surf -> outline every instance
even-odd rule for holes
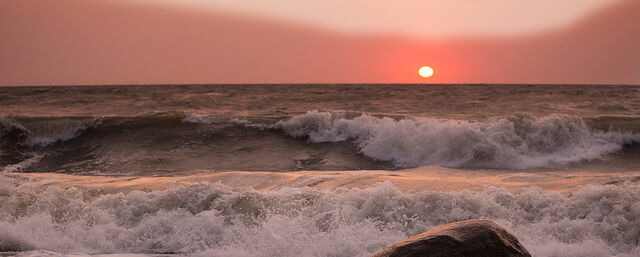
[[[28,250],[54,251],[53,256],[77,252],[92,254],[140,253],[153,256],[158,253],[197,256],[368,256],[393,243],[441,224],[475,218],[488,218],[494,220],[514,234],[534,256],[636,256],[639,252],[637,241],[640,224],[638,203],[640,194],[638,186],[633,184],[587,185],[566,194],[560,194],[533,187],[524,187],[512,190],[490,186],[473,190],[460,189],[449,191],[430,190],[428,185],[423,185],[419,191],[402,191],[389,182],[362,187],[317,190],[307,187],[287,187],[258,191],[243,187],[232,187],[219,183],[191,183],[162,190],[145,190],[145,184],[121,185],[126,191],[117,193],[101,191],[102,187],[58,187],[14,176],[0,175],[0,246],[5,250],[37,255],[42,252]],[[56,174],[49,174],[48,182],[56,178]]]
[[[623,158],[630,159],[637,155],[640,136],[634,129],[635,119],[614,117],[585,118],[557,114],[541,117],[520,114],[486,120],[457,120],[352,112],[314,110],[289,117],[230,117],[212,114],[202,115],[180,112],[152,113],[138,116],[44,117],[4,116],[0,121],[2,166],[5,171],[52,172],[95,174],[141,174],[166,173],[205,169],[216,170],[264,170],[268,171],[321,170],[402,169],[430,165],[460,168],[513,169],[557,168],[577,164]]]

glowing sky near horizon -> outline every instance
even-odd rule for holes
[[[261,17],[286,22],[300,23],[345,32],[384,34],[401,34],[412,37],[465,37],[508,36],[534,33],[566,26],[608,5],[614,4],[623,0],[538,0],[534,1],[494,0],[473,1],[467,0],[453,0],[449,1],[433,0],[405,0],[397,1],[375,0],[327,0],[319,1],[297,0],[244,0],[240,1],[232,0],[116,0],[126,2],[141,2],[149,4],[160,4],[185,7],[205,11],[210,10],[230,12]]]
[[[449,0],[445,1],[425,0],[384,1],[344,0],[309,1],[295,0],[179,0],[17,0],[0,2],[0,36],[0,69],[0,85],[51,85],[233,83],[489,83],[640,84],[640,15],[640,0]],[[415,72],[424,65],[432,66],[435,74],[427,79]]]

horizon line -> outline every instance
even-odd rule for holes
[[[462,82],[456,83],[394,83],[390,82],[362,83],[351,82],[343,83],[324,83],[314,82],[310,83],[300,82],[287,82],[283,83],[177,83],[173,84],[169,83],[161,83],[117,84],[78,84],[64,85],[60,84],[46,85],[0,85],[0,88],[37,87],[106,87],[111,86],[115,87],[138,86],[248,86],[246,85],[253,86],[288,85],[303,86],[307,85],[311,86],[330,85],[404,85],[427,86],[436,86],[440,85],[457,86],[462,86],[466,85],[473,86],[485,86],[516,85],[551,86],[640,86],[640,84],[612,83],[599,83],[595,84],[575,83],[466,83]]]

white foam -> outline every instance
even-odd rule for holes
[[[18,130],[26,139],[20,143],[32,146],[46,146],[58,142],[62,142],[70,140],[76,137],[89,128],[98,125],[102,122],[102,118],[90,118],[84,119],[68,118],[48,119],[26,121],[27,124],[23,124],[10,117],[0,117],[0,126],[4,131],[1,133],[5,133],[11,130]]]
[[[518,168],[528,168],[561,165],[586,160],[603,159],[608,154],[621,150],[624,144],[636,143],[640,142],[640,134],[593,130],[581,118],[563,115],[553,115],[538,119],[524,115],[482,122],[430,119],[403,119],[379,118],[364,114],[354,118],[350,118],[341,113],[310,111],[303,115],[296,116],[288,120],[278,122],[274,127],[281,128],[288,134],[295,137],[309,137],[309,141],[314,143],[353,140],[363,154],[378,160],[391,161],[402,167],[413,167],[425,165],[437,165],[453,167]]]
[[[17,163],[4,166],[1,170],[0,168],[0,173],[19,172],[20,172],[34,164],[38,163],[45,155],[43,154],[33,153],[29,153],[31,154],[31,156]],[[0,154],[2,153],[0,150]]]
[[[429,191],[404,193],[387,183],[365,189],[338,189],[334,191],[320,191],[307,188],[288,188],[263,192],[246,189],[230,188],[220,184],[195,184],[165,191],[145,192],[135,191],[128,194],[113,194],[90,198],[83,192],[76,189],[49,188],[43,191],[26,184],[17,187],[14,180],[3,176],[0,183],[0,245],[14,245],[16,249],[33,249],[67,253],[149,253],[168,252],[199,256],[368,256],[398,241],[441,224],[473,218],[489,218],[504,226],[517,237],[534,256],[576,257],[581,256],[635,256],[639,253],[640,223],[640,187],[632,185],[614,185],[585,187],[567,196],[530,188],[512,191],[490,187],[478,192],[462,191],[448,193]]]
[[[214,124],[221,123],[221,120],[218,118],[217,120],[215,116],[196,114],[187,114],[182,120],[182,122],[188,123],[205,124]]]

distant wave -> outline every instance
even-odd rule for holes
[[[550,193],[538,188],[527,188],[513,191],[491,187],[478,191],[435,192],[431,191],[404,193],[387,183],[365,189],[342,189],[334,191],[321,191],[308,188],[287,188],[263,192],[229,187],[219,184],[194,184],[164,191],[119,193],[88,197],[84,192],[74,188],[39,190],[36,185],[24,184],[17,186],[11,178],[0,175],[0,245],[2,250],[46,250],[62,253],[147,253],[172,253],[193,256],[368,256],[394,243],[438,225],[456,221],[477,218],[493,219],[513,233],[534,256],[549,257],[615,256],[622,257],[638,256],[640,232],[640,190],[637,186],[609,185],[587,186],[568,195]],[[35,251],[33,257],[43,253]]]
[[[628,147],[636,147],[640,142],[640,134],[634,126],[640,119],[619,117],[601,117],[585,119],[566,115],[553,115],[537,118],[523,114],[485,121],[448,120],[347,112],[310,111],[305,114],[289,117],[229,117],[172,112],[129,117],[29,117],[9,116],[0,118],[0,165],[16,170],[33,167],[40,171],[55,169],[82,172],[84,168],[101,173],[134,171],[139,169],[156,170],[210,169],[273,170],[389,169],[389,162],[398,169],[428,165],[469,168],[522,169],[559,166],[586,161],[606,159]],[[250,160],[271,160],[262,163]],[[302,138],[306,144],[295,138]]]

